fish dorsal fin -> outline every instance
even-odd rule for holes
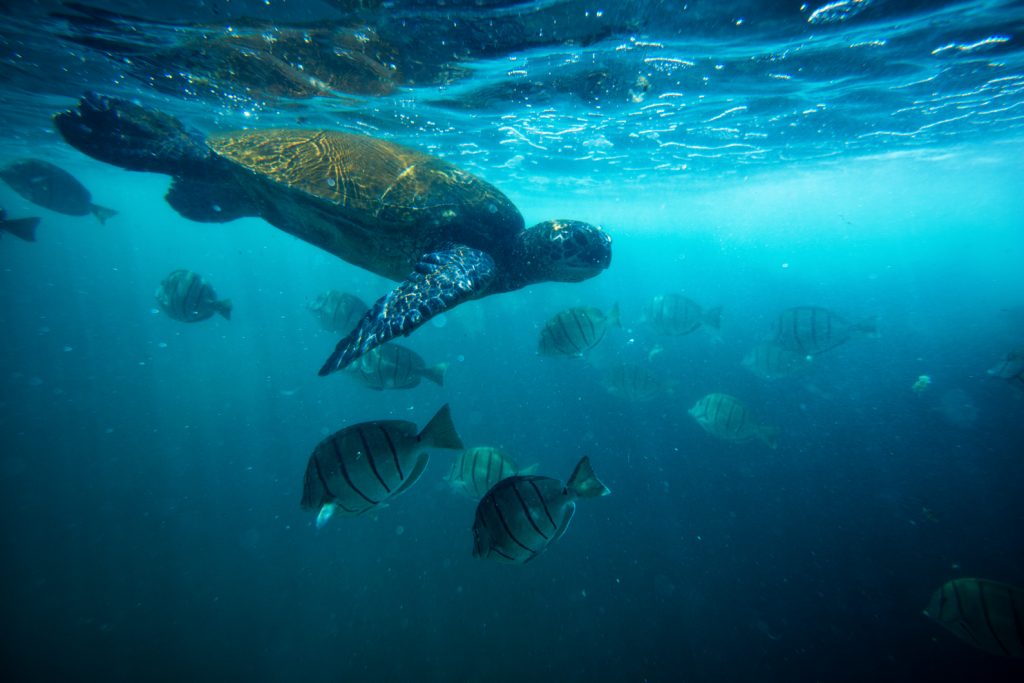
[[[416,463],[413,469],[408,476],[392,495],[392,497],[401,494],[413,485],[423,473],[426,467],[429,457],[427,453],[422,453]]]
[[[448,404],[444,404],[418,435],[418,439],[423,441],[429,447],[462,450],[464,446],[457,432],[451,417],[450,409]]]

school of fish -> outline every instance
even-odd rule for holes
[[[456,429],[449,406],[445,403],[421,429],[409,421],[377,420],[347,425],[318,442],[307,460],[300,507],[314,513],[318,530],[335,516],[356,517],[381,508],[414,485],[426,470],[431,450],[455,451],[447,479],[451,489],[477,503],[471,528],[473,557],[511,564],[529,563],[565,534],[578,501],[609,495],[610,490],[597,476],[588,457],[582,457],[566,481],[536,474],[537,464],[524,468],[501,449],[489,446],[465,447]],[[1024,588],[985,579],[964,577],[949,580],[936,590],[922,613],[971,646],[995,656],[1024,657]],[[815,366],[817,358],[857,338],[878,336],[874,317],[854,322],[823,306],[801,305],[780,310],[766,336],[737,363],[761,380],[773,382],[803,375]],[[118,212],[92,202],[90,192],[72,174],[44,159],[17,159],[0,168],[0,178],[25,199],[42,208],[71,216],[93,215],[103,224]],[[616,329],[623,327],[618,303],[607,308],[576,306],[556,312],[540,325],[537,354],[544,357],[584,359]],[[443,387],[448,363],[429,364],[412,349],[390,341],[362,355],[344,373],[364,387],[376,391],[414,389],[424,380]],[[772,449],[779,447],[779,430],[761,420],[745,400],[709,386],[709,392],[698,397],[687,413],[708,436],[731,445],[758,441]],[[213,286],[199,273],[177,268],[164,278],[154,294],[158,309],[175,322],[198,323],[216,315],[231,320],[232,301],[218,298]],[[683,337],[704,329],[715,335],[721,329],[722,306],[706,307],[678,292],[655,295],[643,308],[638,324],[661,338]],[[611,396],[633,403],[652,401],[674,391],[678,381],[656,361],[664,346],[653,347],[644,361],[620,360],[604,365],[600,381]],[[306,306],[324,331],[346,334],[357,325],[368,305],[353,293],[328,289]],[[1011,350],[987,372],[1024,391],[1024,350]],[[0,233],[35,242],[40,216],[12,218],[0,207]],[[914,388],[920,394],[924,385],[920,377]]]

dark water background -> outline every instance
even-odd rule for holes
[[[5,7],[3,159],[40,156],[67,168],[118,214],[105,225],[36,208],[2,185],[0,203],[11,215],[42,215],[37,243],[0,238],[0,604],[4,610],[0,657],[6,680],[649,681],[1012,681],[1024,679],[1023,664],[974,650],[920,614],[932,592],[950,578],[972,575],[1024,585],[1024,396],[985,372],[1024,338],[1021,8],[1017,3],[883,3],[879,0],[855,16],[820,27],[788,4],[694,4],[686,26],[668,3],[615,4],[606,27],[592,36],[533,40],[542,8],[595,11],[578,3],[454,3],[440,10],[415,2],[369,7],[357,16],[335,3],[106,5],[134,17],[75,24],[58,4],[23,3]],[[451,362],[446,385],[371,393],[342,376],[315,377],[335,341],[303,307],[319,292],[336,287],[374,300],[389,284],[251,218],[220,226],[189,223],[163,203],[166,177],[128,173],[85,158],[58,141],[47,120],[88,86],[128,94],[176,112],[202,128],[311,122],[371,132],[435,151],[500,185],[531,223],[558,215],[601,223],[614,237],[614,265],[601,277],[576,285],[542,285],[464,305],[405,340],[429,362]],[[530,565],[507,567],[471,559],[473,502],[453,495],[444,480],[452,454],[438,450],[420,483],[384,510],[356,519],[335,519],[320,532],[298,505],[306,458],[324,435],[356,421],[396,418],[423,424],[445,402],[466,445],[493,445],[563,481],[586,453],[614,495],[580,503],[567,535]],[[376,23],[415,74],[388,95],[284,100],[176,97],[122,74],[124,50],[81,45],[82,36],[121,36],[132,25],[161,40],[190,31],[186,21],[228,24],[247,14],[266,21]],[[853,320],[878,316],[879,338],[857,338],[821,356],[799,377],[765,383],[739,363],[783,307],[824,305]],[[652,139],[644,108],[661,93],[698,87],[648,72],[650,89],[636,102],[637,72],[616,46],[662,41],[706,76],[744,64],[760,66],[672,113],[675,131]],[[617,304],[624,318],[586,361],[536,357],[539,326],[565,306]],[[233,318],[185,326],[154,311],[153,290],[170,269],[199,271],[235,306]],[[685,412],[713,390],[736,394],[780,433],[778,449],[717,441]],[[658,339],[639,319],[654,295],[674,291],[725,309],[721,332]],[[643,360],[659,344],[653,367],[674,389],[654,402],[630,403],[607,393],[600,372],[618,360]],[[765,60],[797,49],[816,53],[816,78],[761,79]],[[888,41],[883,74],[843,61],[865,38]],[[929,51],[955,40],[966,46],[994,36],[993,51],[951,64]],[[477,30],[489,12],[529,27],[515,44]],[[509,54],[542,66],[531,88],[506,88]],[[602,90],[585,89],[595,71],[557,75],[567,53],[611,75]],[[913,82],[937,74],[912,115],[891,79]],[[441,27],[465,41],[456,61],[429,52]],[[803,101],[827,100],[836,117],[800,128]],[[702,108],[711,97],[717,112],[747,105],[726,131]],[[664,147],[689,133],[721,150]],[[389,28],[403,14],[416,18],[404,45]],[[570,134],[542,108],[587,126]],[[934,384],[920,396],[910,386],[924,373]],[[755,38],[732,35],[740,15]],[[453,64],[473,71],[452,79]]]

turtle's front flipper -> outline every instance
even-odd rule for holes
[[[465,301],[483,295],[494,280],[495,266],[493,259],[487,253],[462,245],[452,246],[423,256],[410,276],[372,306],[349,335],[340,341],[334,352],[320,370],[319,375],[323,376],[344,368],[361,355],[399,335],[408,335],[432,317]]]

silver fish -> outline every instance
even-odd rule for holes
[[[993,654],[1011,657],[1024,657],[1024,589],[984,579],[970,578],[960,578],[948,582],[935,592],[923,613],[974,647]]]
[[[514,460],[496,448],[490,447],[474,447],[466,450],[457,458],[448,476],[448,482],[454,490],[476,500],[480,499],[498,482],[510,476],[532,474],[536,465],[521,470]]]
[[[538,351],[541,355],[554,356],[581,356],[598,344],[604,337],[610,325],[620,326],[619,307],[616,303],[607,314],[595,307],[575,307],[560,312],[547,321],[541,332]]]
[[[520,564],[530,561],[563,535],[574,513],[576,499],[606,496],[611,492],[596,476],[587,457],[583,457],[576,466],[567,484],[551,478],[533,475],[509,477],[497,483],[478,504],[473,528],[474,542],[473,557]]]
[[[756,420],[744,404],[731,395],[720,393],[711,393],[700,399],[688,412],[707,432],[721,439],[739,443],[759,439],[771,448],[776,448],[776,429],[762,424]]]
[[[171,318],[183,322],[196,322],[206,320],[215,314],[219,314],[230,321],[232,304],[229,299],[218,300],[213,287],[198,274],[189,270],[179,269],[172,272],[165,277],[155,294],[158,307]]]
[[[811,364],[811,356],[795,352],[771,342],[765,342],[756,346],[743,357],[742,366],[749,371],[762,379],[769,381],[791,376],[809,368]]]
[[[853,325],[827,308],[812,306],[801,306],[787,309],[781,312],[775,323],[774,342],[781,347],[802,355],[815,355],[835,348],[846,342],[855,334],[876,335],[876,324],[873,318]]]
[[[426,448],[462,449],[463,445],[452,421],[449,408],[446,403],[420,432],[413,422],[393,420],[371,421],[348,426],[322,440],[310,456],[305,473],[301,506],[304,510],[318,510],[317,527],[322,527],[333,514],[355,516],[368,511],[411,487],[424,471],[428,459]]]
[[[329,290],[318,295],[316,299],[307,306],[319,322],[322,328],[328,331],[343,334],[349,333],[356,325],[369,308],[360,298],[351,294],[334,290]]]
[[[448,363],[443,363],[427,366],[421,356],[404,346],[392,342],[377,347],[360,357],[347,369],[350,374],[367,387],[375,390],[396,389],[408,389],[419,385],[423,378],[439,385],[443,385],[445,373],[448,367]]]
[[[720,306],[705,310],[691,299],[680,294],[670,293],[657,296],[644,308],[645,320],[660,334],[680,336],[692,333],[703,325],[719,329],[722,309]]]

